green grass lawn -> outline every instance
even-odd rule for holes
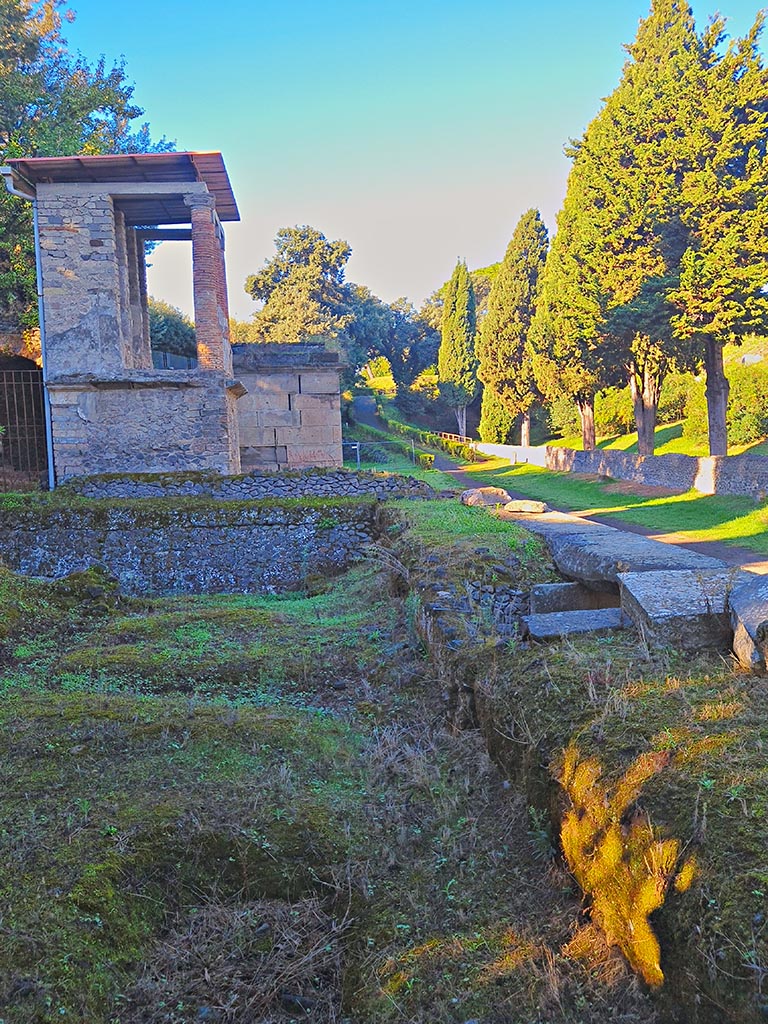
[[[721,541],[768,554],[768,501],[757,504],[750,497],[717,495],[707,496],[693,490],[683,494],[649,497],[626,492],[631,485],[619,485],[614,481],[598,481],[573,474],[553,472],[529,465],[512,465],[506,460],[497,459],[478,464],[468,464],[462,468],[468,485],[500,486],[532,498],[545,501],[557,508],[567,511],[586,511],[608,519],[614,518],[638,524],[657,531],[683,533],[692,541]]]
[[[706,443],[697,443],[683,437],[683,421],[657,426],[655,433],[655,455],[682,454],[698,457],[709,455]],[[637,453],[637,432],[600,438],[596,446],[601,449],[625,451],[631,453]],[[729,445],[729,455],[736,455],[747,453],[751,455],[768,455],[768,439],[744,445]],[[580,435],[577,434],[551,440],[550,445],[582,450],[582,440]]]

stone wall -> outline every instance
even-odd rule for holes
[[[188,474],[138,474],[130,476],[98,476],[70,481],[67,489],[88,498],[113,499],[134,499],[206,496],[221,501],[251,501],[270,498],[279,499],[330,498],[372,496],[382,499],[401,497],[406,498],[434,498],[436,493],[427,483],[405,476],[367,472],[359,473],[342,469],[337,471],[292,473],[252,473],[241,476],[225,477],[210,473]]]
[[[342,448],[339,374],[343,368],[337,354],[316,343],[295,344],[258,344],[238,345],[233,348],[234,373],[248,391],[237,404],[239,424],[241,465],[246,470],[275,470],[341,466],[343,461]]]
[[[652,486],[664,487],[683,492],[694,489],[704,494],[721,494],[744,495],[763,500],[768,493],[768,458],[760,456],[694,457],[678,454],[643,456],[608,450],[579,451],[555,446],[529,447],[480,443],[476,446],[481,453],[508,459],[514,463],[526,463],[557,471],[602,475]]]
[[[58,482],[74,476],[114,472],[159,472],[177,469],[212,469],[224,473],[231,472],[233,463],[231,419],[234,415],[235,398],[223,388],[218,374],[203,371],[133,371],[129,381],[121,373],[111,379],[84,374],[48,383]]]
[[[223,269],[214,200],[202,181],[98,182],[39,182],[36,188],[46,340],[46,382],[50,399],[54,464],[57,483],[80,474],[204,468],[226,473],[240,472],[235,399],[243,390],[231,377]],[[198,370],[160,372],[153,369],[146,306],[144,234],[137,231],[135,218],[146,208],[161,217],[165,203],[181,202],[192,222],[195,305],[202,344]]]
[[[337,573],[359,556],[362,548],[380,534],[379,506],[373,499],[293,503],[223,504],[207,500],[107,502],[40,500],[18,508],[0,510],[0,558],[13,570],[30,576],[60,577],[100,563],[118,578],[122,592],[129,594],[150,593],[279,592],[300,588],[308,576]]]

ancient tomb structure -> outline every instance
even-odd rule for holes
[[[41,304],[42,357],[50,427],[50,483],[75,475],[114,472],[158,472],[179,469],[211,469],[226,473],[240,472],[240,460],[236,400],[245,390],[233,377],[229,330],[222,222],[240,219],[221,154],[217,153],[165,153],[88,157],[15,159],[3,171],[9,191],[33,201]],[[146,240],[191,240],[198,366],[191,370],[153,370],[148,324],[145,249]]]
[[[322,343],[301,343],[297,344],[250,344],[233,346],[234,370],[247,392],[238,402],[241,462],[244,470],[274,470],[342,466],[340,395],[339,377],[343,366],[337,353],[328,351]]]

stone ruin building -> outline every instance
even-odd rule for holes
[[[230,344],[223,225],[240,217],[221,153],[165,153],[10,160],[2,171],[9,191],[34,203],[40,310],[40,359],[43,375],[49,485],[84,474],[211,470],[234,475],[243,467],[278,469],[341,465],[341,431],[338,357],[320,345],[278,346],[239,346],[235,360]],[[191,241],[197,361],[191,369],[158,369],[153,366],[149,329],[145,249],[147,241]]]

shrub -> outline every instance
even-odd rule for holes
[[[424,469],[432,469],[434,466],[435,456],[430,453],[419,453],[417,459],[419,466]]]
[[[667,375],[664,380],[660,396],[657,417],[658,424],[667,424],[683,419],[685,415],[686,406],[691,390],[695,385],[695,379],[691,373],[674,372]]]
[[[634,414],[630,392],[628,386],[623,388],[610,388],[596,396],[595,407],[595,423],[596,431],[599,436],[608,436],[629,433],[634,429]]]

